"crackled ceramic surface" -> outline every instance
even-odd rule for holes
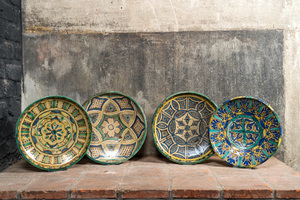
[[[191,92],[184,92],[175,94],[167,98],[157,109],[154,115],[152,123],[152,131],[154,140],[157,147],[162,154],[174,162],[185,164],[191,164],[198,163],[207,159],[214,153],[210,144],[208,133],[209,120],[216,108],[216,105],[210,100],[202,94]]]
[[[91,125],[87,114],[81,106],[73,100],[65,97],[55,96],[40,99],[26,108],[21,115],[17,124],[16,131],[16,138],[18,146],[22,154],[30,163],[39,168],[46,170],[57,170],[69,167],[81,159],[84,155],[90,143],[91,135]]]
[[[242,167],[254,167],[264,162],[268,159],[275,153],[279,146],[281,141],[281,129],[278,117],[271,107],[262,101],[251,97],[238,97],[226,102],[215,111],[210,123],[210,138],[213,148],[217,155],[228,163],[235,166]]]
[[[93,128],[93,135],[90,147],[87,152],[88,157],[97,162],[104,164],[115,164],[123,162],[129,159],[136,154],[143,144],[146,136],[146,119],[140,106],[130,97],[118,92],[108,92],[94,96],[85,102],[84,106],[91,120]]]

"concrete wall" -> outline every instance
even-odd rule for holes
[[[297,149],[300,140],[297,136],[299,117],[296,111],[300,108],[299,87],[299,44],[300,2],[295,0],[259,0],[253,1],[247,0],[235,1],[231,0],[193,1],[172,0],[168,1],[118,1],[78,0],[72,2],[65,0],[44,1],[40,0],[23,0],[24,72],[24,84],[22,102],[23,109],[33,101],[47,95],[59,94],[69,96],[82,103],[90,95],[99,91],[118,90],[135,98],[145,110],[149,125],[156,106],[167,96],[180,90],[191,90],[204,93],[218,104],[229,98],[239,95],[251,95],[263,99],[272,105],[279,114],[284,130],[284,140],[277,156],[296,169],[300,169],[300,161]],[[148,138],[142,153],[147,154],[156,154],[149,128]]]
[[[0,171],[7,167],[8,165],[17,160],[20,156],[16,145],[15,134],[15,126],[21,111],[21,89],[22,67],[21,60],[22,56],[21,47],[21,37],[22,33],[21,24],[21,4],[20,0],[2,0],[0,3]]]
[[[285,13],[289,20],[286,24],[284,34],[285,38],[284,51],[284,75],[285,85],[284,89],[285,95],[284,97],[285,101],[285,118],[288,123],[285,128],[285,141],[286,145],[285,152],[285,162],[291,166],[299,171],[300,169],[300,156],[298,151],[300,144],[299,129],[300,131],[300,117],[299,113],[300,105],[300,1],[287,1],[285,4],[289,6]]]

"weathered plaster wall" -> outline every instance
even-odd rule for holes
[[[300,72],[298,68],[299,62],[299,27],[299,1],[293,0],[243,0],[239,1],[227,0],[197,1],[191,0],[149,1],[118,1],[78,0],[74,1],[60,0],[47,1],[37,0],[23,0],[24,73],[24,89],[21,103],[23,109],[34,100],[46,95],[59,94],[71,97],[82,103],[86,95],[105,90],[118,90],[130,95],[140,103],[146,112],[149,123],[156,107],[162,99],[174,92],[185,90],[192,90],[206,94],[219,104],[225,99],[239,95],[252,95],[263,99],[272,105],[279,114],[284,127],[284,144],[280,149],[278,157],[294,167],[300,170],[300,160],[297,151],[298,145],[299,116],[297,112],[300,106],[299,88]],[[145,154],[156,153],[150,136],[143,150]],[[140,32],[142,34],[124,34]]]
[[[23,98],[28,102],[32,102],[39,97],[50,95],[66,95],[82,103],[91,96],[102,91],[108,91],[113,90],[122,92],[131,96],[140,103],[145,112],[148,122],[148,137],[143,149],[145,154],[152,154],[156,153],[151,134],[151,121],[156,107],[168,96],[176,92],[189,90],[199,92],[208,96],[219,105],[226,100],[236,96],[247,95],[261,98],[273,105],[284,123],[282,62],[283,46],[283,31],[232,31],[198,32],[138,33],[82,34],[63,35],[59,34],[27,35],[24,39],[24,62],[27,66],[24,70],[25,81]]]
[[[76,0],[71,3],[67,0],[55,0],[46,2],[41,0],[25,0],[23,5],[25,18],[24,19],[24,27],[26,31],[34,30],[49,31],[51,30],[89,32],[158,32],[181,31],[196,31],[229,30],[252,29],[283,29],[287,19],[283,12],[287,3],[282,0],[237,0],[167,0],[163,1],[157,0],[113,0],[109,1],[87,0]]]

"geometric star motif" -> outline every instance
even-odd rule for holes
[[[175,119],[176,124],[176,128],[175,135],[179,136],[180,137],[184,140],[187,141],[190,137],[198,135],[197,128],[198,130],[198,124],[199,120],[193,117],[187,112],[187,113],[182,116],[182,117]]]

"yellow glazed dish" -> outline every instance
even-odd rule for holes
[[[19,118],[16,128],[16,140],[20,151],[26,160],[35,166],[41,169],[51,171],[64,169],[70,167],[81,159],[85,154],[89,146],[91,138],[91,124],[87,114],[80,104],[76,103],[74,100],[61,96],[52,96],[43,98],[33,103],[25,109]]]

